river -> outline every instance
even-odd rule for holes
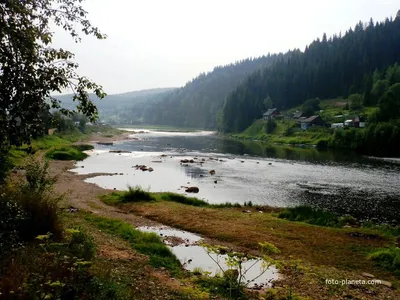
[[[330,210],[340,214],[350,214],[363,219],[396,224],[400,224],[400,165],[394,161],[369,158],[350,152],[322,151],[284,146],[273,146],[258,142],[232,140],[207,131],[191,132],[168,132],[145,130],[145,133],[134,133],[129,140],[116,142],[113,146],[96,145],[89,158],[77,164],[74,171],[80,174],[86,174],[100,172],[120,174],[115,176],[98,176],[86,180],[106,188],[126,189],[128,185],[137,185],[154,192],[168,191],[185,194],[183,186],[197,186],[200,192],[194,196],[212,203],[237,202],[242,204],[251,200],[253,204],[285,207],[306,204],[316,207]],[[145,172],[135,169],[134,165],[144,165],[154,168],[153,172]],[[131,153],[110,153],[109,150],[123,150]],[[193,163],[180,163],[184,159],[193,160]],[[209,170],[215,170],[215,175],[210,175]]]

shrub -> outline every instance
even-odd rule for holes
[[[317,209],[311,208],[313,207],[302,205],[304,206],[299,206],[291,208],[287,208],[278,214],[279,218],[287,219],[291,221],[302,221],[310,224],[322,226],[329,226],[334,227],[339,226],[338,221],[338,217],[332,213]]]
[[[93,150],[94,148],[94,146],[93,145],[85,144],[80,144],[78,145],[77,145],[72,146],[80,151],[84,151]]]
[[[49,159],[60,160],[83,160],[89,156],[74,146],[63,146],[61,147],[56,147],[47,151],[45,156]]]
[[[23,167],[25,171],[26,184],[22,185],[22,188],[28,192],[42,193],[51,189],[56,180],[54,177],[49,177],[49,165],[48,161],[40,161],[31,157],[27,159]]]
[[[375,261],[378,265],[387,270],[392,271],[398,276],[400,277],[400,248],[389,248],[387,249],[382,249],[377,251],[373,253],[368,256],[369,259]]]
[[[203,200],[198,199],[193,197],[187,197],[183,195],[172,193],[164,193],[161,195],[161,199],[165,201],[170,201],[179,203],[193,206],[204,207],[209,206],[209,203]]]
[[[146,191],[139,186],[134,187],[128,186],[128,191],[127,191],[121,195],[120,200],[120,201],[124,203],[133,202],[152,201],[156,199],[151,195],[151,193],[147,191]]]
[[[9,170],[10,170],[12,165],[10,160],[8,151],[1,146],[1,143],[0,145],[0,187],[3,183],[4,184],[6,178]]]
[[[17,249],[21,244],[19,236],[20,229],[24,220],[25,220],[26,216],[24,212],[20,206],[14,201],[9,199],[6,194],[0,191],[0,262],[8,255],[10,251]]]
[[[247,201],[249,202],[244,202],[244,206],[252,207],[253,205],[252,201]]]
[[[123,290],[123,286],[117,285],[110,277],[103,276],[95,277],[91,268],[91,264],[92,254],[88,255],[88,246],[93,244],[91,237],[80,231],[74,229],[68,232],[65,239],[60,243],[56,243],[52,240],[50,235],[44,235],[36,237],[41,245],[31,245],[25,250],[15,255],[4,264],[4,271],[0,280],[0,288],[2,295],[6,299],[128,299],[129,295]]]
[[[273,132],[275,129],[277,125],[275,121],[271,119],[269,120],[268,120],[264,126],[264,129],[265,133],[269,134]]]
[[[10,219],[14,219],[14,226],[17,231],[18,239],[21,242],[31,241],[38,235],[51,233],[57,238],[62,237],[62,227],[58,212],[58,204],[59,198],[55,198],[50,192],[55,179],[49,176],[48,163],[39,161],[31,158],[25,165],[25,178],[13,183],[4,186],[1,192],[2,207],[8,207],[8,209],[4,209],[3,213]]]

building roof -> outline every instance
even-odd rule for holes
[[[313,115],[315,116],[312,116],[301,121],[303,123],[311,123],[320,117],[317,115]]]
[[[304,112],[298,111],[297,111],[293,113],[293,118],[298,118],[302,117],[303,113]]]
[[[267,112],[264,113],[263,116],[269,116],[273,114],[275,112],[280,112],[275,108],[271,109],[268,109]]]

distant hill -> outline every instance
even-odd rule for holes
[[[141,119],[144,123],[176,126],[183,127],[191,127],[217,129],[218,120],[218,113],[222,108],[227,95],[233,91],[236,87],[251,74],[260,69],[270,66],[279,58],[283,56],[281,53],[276,55],[270,55],[252,59],[247,59],[231,64],[224,66],[215,67],[213,71],[201,74],[189,82],[183,87],[175,90],[169,93],[161,100],[157,101],[157,105],[152,105],[150,102],[145,105],[134,106],[133,110],[138,110],[142,111],[142,115]]]
[[[100,100],[94,94],[90,94],[90,97],[94,102],[98,108],[101,119],[110,121],[111,120],[116,123],[126,122],[126,120],[121,120],[127,117],[126,115],[126,111],[131,112],[133,107],[147,102],[151,103],[161,99],[161,98],[177,88],[158,88],[152,89],[142,90],[118,94],[107,95],[104,99]],[[67,94],[65,95],[54,96],[62,102],[62,107],[69,109],[75,109],[77,103],[72,101],[73,94]],[[139,115],[139,119],[141,115],[141,111]]]

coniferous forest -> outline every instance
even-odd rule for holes
[[[281,55],[269,55],[253,59],[246,59],[229,65],[216,67],[213,71],[201,74],[189,82],[183,87],[167,94],[161,101],[142,106],[140,110],[142,113],[142,119],[144,123],[168,125],[183,127],[207,128],[212,129],[217,128],[218,114],[222,109],[225,99],[232,90],[255,71],[271,66]],[[138,110],[138,107],[133,107],[133,111]]]
[[[309,99],[317,97],[321,99],[345,97],[351,94],[358,93],[363,95],[363,104],[367,106],[378,105],[381,97],[388,88],[394,91],[394,87],[390,88],[399,78],[397,72],[392,72],[389,78],[385,78],[386,69],[400,60],[400,14],[393,20],[387,19],[383,22],[376,23],[371,19],[368,24],[358,23],[354,29],[350,29],[341,36],[341,34],[328,37],[324,34],[322,39],[315,39],[304,51],[296,50],[289,52],[287,59],[280,59],[271,67],[256,72],[249,77],[228,96],[224,105],[220,129],[225,132],[240,132],[250,126],[255,119],[259,119],[266,108],[266,103],[270,101],[275,108],[286,109],[300,105]]]

